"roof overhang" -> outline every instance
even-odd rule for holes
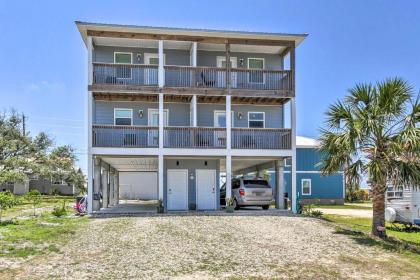
[[[297,46],[309,35],[307,34],[274,33],[256,32],[234,31],[202,29],[176,28],[168,27],[153,27],[147,26],[125,25],[95,23],[76,21],[77,27],[86,45],[88,35],[94,37],[109,37],[131,39],[145,39],[156,40],[160,39],[164,40],[185,41],[194,41],[205,44],[229,42],[231,44],[261,45],[272,46],[283,46],[293,44]]]

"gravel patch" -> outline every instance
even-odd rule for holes
[[[281,279],[285,278],[306,279],[347,279],[351,278],[378,279],[415,279],[420,267],[405,260],[399,255],[386,252],[381,249],[360,244],[347,235],[337,234],[334,228],[319,220],[308,218],[280,216],[180,216],[126,217],[122,218],[93,219],[77,235],[74,240],[61,249],[61,253],[52,253],[47,256],[33,258],[22,264],[18,268],[3,271],[3,276],[19,279],[250,279]]]

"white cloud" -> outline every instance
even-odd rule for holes
[[[52,93],[59,93],[64,91],[66,86],[62,83],[45,81],[39,81],[32,83],[28,84],[25,88],[25,92],[28,93],[47,93],[45,94]]]

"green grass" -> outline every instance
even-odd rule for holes
[[[87,221],[87,217],[72,217],[70,216],[59,218],[54,217],[50,214],[43,214],[43,215],[26,219],[22,219],[0,223],[0,257],[26,257],[30,255],[36,255],[51,252],[59,252],[62,245],[76,233],[77,229]]]
[[[315,208],[326,209],[355,209],[368,210],[372,209],[372,204],[369,202],[365,203],[346,203],[343,205],[325,205],[313,204],[314,209]]]
[[[328,220],[339,225],[344,226],[350,229],[360,231],[366,233],[371,233],[371,226],[372,222],[371,218],[354,217],[328,214],[324,214],[323,217]],[[393,237],[412,245],[420,247],[420,231],[405,231],[403,225],[397,225],[387,224],[386,227],[388,236]]]
[[[33,216],[33,206],[22,198],[22,203],[11,209],[4,211],[0,228],[0,257],[24,257],[41,254],[49,252],[59,252],[61,245],[74,235],[80,225],[82,225],[88,218],[80,217],[71,217],[69,215],[74,213],[72,207],[75,200],[73,197],[65,196],[43,196],[42,201],[36,208],[36,216]],[[62,206],[63,201],[65,201],[68,215],[58,219],[50,214],[54,206]]]

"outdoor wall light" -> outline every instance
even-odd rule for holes
[[[179,161],[176,161],[176,165],[179,166]]]
[[[191,173],[189,178],[191,179],[189,180],[194,180],[194,176],[193,173]]]
[[[137,53],[136,55],[138,63],[139,62],[141,61],[141,57],[142,57],[141,53]]]
[[[139,118],[143,118],[144,114],[143,110],[139,110],[138,112]]]
[[[243,116],[242,112],[238,112],[237,117],[240,121],[241,120]]]
[[[242,57],[240,60],[239,58],[239,63],[242,68],[244,65],[244,60]]]
[[[207,166],[208,164],[207,160],[206,162],[205,160],[204,165]]]

